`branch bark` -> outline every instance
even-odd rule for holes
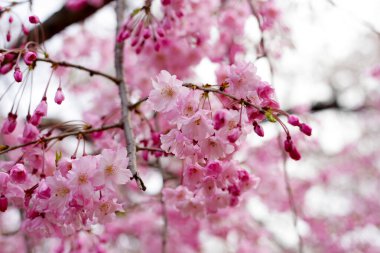
[[[114,0],[104,0],[104,2],[98,7],[93,6],[88,4],[78,11],[73,11],[64,6],[59,10],[53,14],[45,21],[41,25],[36,27],[30,31],[27,41],[37,41],[41,43],[51,38],[56,34],[61,32],[67,27],[73,24],[80,22],[84,20],[92,15],[100,9],[108,4]],[[21,45],[23,41],[19,40],[14,47],[17,47]],[[42,27],[44,34],[43,36],[38,32]],[[38,33],[38,38],[33,37]]]
[[[146,190],[146,188],[143,181],[140,177],[138,173],[136,158],[136,146],[133,133],[130,114],[129,107],[129,96],[128,89],[125,82],[123,72],[123,65],[124,59],[123,55],[124,49],[124,43],[117,43],[117,35],[119,31],[124,20],[124,15],[125,5],[124,0],[117,0],[115,9],[117,22],[115,40],[115,60],[116,79],[119,80],[119,94],[121,101],[122,119],[124,132],[127,144],[127,150],[129,159],[129,163],[128,168],[130,170],[140,189],[144,191]]]

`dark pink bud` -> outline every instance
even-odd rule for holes
[[[8,202],[7,198],[3,195],[1,195],[0,200],[0,210],[1,212],[5,212],[7,210],[8,206]]]
[[[153,143],[154,146],[159,146],[161,143],[160,138],[160,134],[161,133],[153,132],[151,136]]]
[[[143,35],[144,39],[147,39],[151,37],[151,32],[149,28],[145,28],[143,32]]]
[[[214,117],[214,129],[217,130],[221,129],[225,124],[226,120],[225,119],[225,112],[223,111],[220,111],[216,112],[216,113]]]
[[[8,43],[11,39],[11,33],[8,29],[6,36],[6,39]]]
[[[65,98],[61,88],[59,87],[56,92],[54,99],[55,102],[60,105],[64,100]]]
[[[299,127],[302,133],[303,133],[308,136],[311,136],[312,132],[312,128],[308,125],[304,123],[302,123]]]
[[[33,24],[38,24],[40,21],[38,17],[34,15],[30,16],[29,17],[29,22]]]
[[[16,183],[22,184],[23,183],[26,181],[27,175],[26,170],[23,164],[16,164],[11,168],[10,173],[11,180]]]
[[[157,53],[160,49],[160,45],[157,41],[157,43],[155,43],[154,48],[154,49]]]
[[[289,115],[288,118],[288,123],[294,126],[299,126],[300,122],[299,123],[299,118],[297,116],[293,115]]]
[[[296,160],[296,161],[301,159],[301,156],[296,147],[295,147],[293,144],[292,149],[289,153],[290,157],[294,160]]]
[[[13,64],[12,63],[8,63],[4,65],[0,68],[0,74],[5,74],[9,72],[13,67]]]
[[[29,30],[23,23],[22,25],[22,30],[24,34],[24,35],[28,36],[29,34]]]
[[[17,115],[15,115],[11,113],[9,113],[7,119],[4,120],[3,125],[1,131],[4,134],[8,134],[12,133],[15,129],[17,124]]]
[[[10,22],[8,23],[13,23],[13,17],[11,15],[8,20]]]
[[[264,131],[262,127],[258,124],[255,122],[254,123],[254,130],[257,135],[261,137],[265,136],[264,135]]]
[[[160,37],[164,37],[165,35],[165,33],[163,29],[162,28],[158,28],[157,31],[158,36]]]
[[[238,128],[233,128],[235,129],[231,130],[231,132],[227,137],[227,138],[230,143],[234,143],[238,140],[241,135],[241,130]]]
[[[161,1],[162,5],[165,5],[163,6],[168,5],[171,3],[171,0],[163,0]]]
[[[16,82],[22,82],[22,80],[23,76],[21,71],[19,67],[16,67],[14,73],[14,78]]]
[[[291,151],[293,147],[293,143],[291,139],[289,138],[287,138],[284,142],[284,148],[286,152],[290,152]]]
[[[249,173],[245,170],[239,170],[238,173],[238,177],[241,181],[245,182],[249,181],[250,177]]]
[[[32,51],[29,51],[25,53],[24,56],[24,60],[27,65],[32,65],[37,58],[37,54],[36,53]]]
[[[229,186],[227,190],[228,190],[228,191],[232,196],[236,196],[236,197],[240,195],[240,190],[236,185],[232,185],[230,186]]]
[[[207,167],[207,174],[208,176],[212,176],[216,177],[221,173],[222,169],[221,164],[217,162],[212,162],[214,163],[210,163]]]

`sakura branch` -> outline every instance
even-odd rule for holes
[[[53,69],[59,66],[61,67],[65,67],[78,69],[89,73],[90,76],[92,76],[96,75],[101,76],[111,81],[117,85],[120,83],[120,80],[108,74],[92,69],[76,64],[69,63],[65,61],[55,61],[48,58],[37,58],[36,61],[42,62],[46,62],[51,64]]]
[[[127,86],[124,79],[123,69],[124,55],[123,56],[124,45],[123,43],[119,43],[116,35],[115,42],[115,63],[116,77],[119,81],[119,96],[121,101],[122,119],[124,132],[127,143],[127,150],[129,159],[129,163],[128,168],[132,173],[133,177],[136,181],[139,187],[145,192],[146,188],[143,181],[140,177],[138,173],[136,158],[136,147],[132,127],[128,105],[129,105],[129,95],[128,91]],[[117,24],[116,29],[116,33],[118,33],[124,20],[124,15],[125,5],[124,0],[117,0],[115,9],[116,13]]]

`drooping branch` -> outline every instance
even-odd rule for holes
[[[127,86],[125,82],[123,74],[124,52],[124,43],[117,43],[117,35],[121,27],[124,20],[124,15],[125,5],[124,0],[117,0],[115,9],[117,25],[116,24],[115,47],[115,60],[114,58],[115,63],[116,77],[119,81],[119,94],[121,102],[122,119],[123,127],[124,132],[127,144],[127,151],[129,159],[129,163],[128,167],[141,190],[145,191],[146,188],[143,182],[138,173],[137,167],[136,154],[136,146],[132,128],[130,113],[128,106],[129,106],[129,94]]]
[[[104,78],[108,79],[118,85],[120,81],[116,78],[108,74],[95,70],[79,65],[70,63],[63,61],[56,61],[46,58],[37,58],[36,61],[51,63],[53,68],[58,66],[62,67],[66,67],[78,69],[89,73],[90,76],[96,75],[104,77]]]
[[[116,123],[110,125],[104,126],[97,128],[93,128],[89,125],[83,127],[83,129],[76,131],[70,131],[62,134],[49,137],[43,137],[34,141],[29,142],[22,144],[14,146],[6,146],[4,145],[0,146],[0,155],[4,154],[10,151],[14,150],[28,146],[34,145],[40,143],[47,143],[53,140],[61,140],[67,137],[72,136],[84,135],[107,130],[115,128],[120,128],[122,127],[122,123]]]

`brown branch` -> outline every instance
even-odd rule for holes
[[[115,57],[114,59],[115,63],[116,77],[119,81],[119,94],[121,101],[121,105],[123,128],[127,144],[127,151],[129,159],[129,163],[128,168],[132,173],[133,177],[136,181],[141,190],[145,191],[146,188],[143,181],[138,174],[136,156],[136,146],[133,133],[129,108],[129,95],[126,83],[125,82],[123,74],[124,52],[124,43],[117,43],[117,35],[121,27],[124,20],[124,15],[125,5],[124,0],[117,0],[115,9],[117,20],[115,40]]]
[[[97,128],[93,128],[89,125],[86,129],[70,132],[69,132],[54,136],[50,137],[43,137],[37,140],[18,145],[14,146],[3,146],[0,152],[0,155],[4,154],[10,151],[14,150],[28,146],[40,143],[47,143],[53,140],[61,140],[67,137],[72,136],[84,135],[96,132],[103,131],[115,128],[120,128],[122,127],[122,123],[115,123],[117,124],[113,124]]]
[[[48,59],[41,58],[37,58],[36,61],[51,63],[53,68],[57,66],[73,68],[81,70],[89,73],[90,76],[96,75],[101,76],[113,82],[118,85],[120,82],[121,81],[112,76],[102,72],[95,70],[79,65],[70,63],[63,61],[56,61],[46,58]]]
[[[38,27],[36,27],[30,31],[27,41],[38,41],[40,44],[52,37],[56,34],[61,32],[67,27],[71,25],[82,21],[89,17],[102,8],[114,0],[104,0],[102,4],[98,7],[93,6],[88,4],[81,9],[77,11],[73,11],[69,9],[64,5],[62,8],[53,14],[45,21]],[[16,48],[21,45],[23,41],[21,38],[15,45]],[[41,27],[44,32],[44,37],[39,32]],[[33,37],[37,34],[39,34],[38,38]]]

